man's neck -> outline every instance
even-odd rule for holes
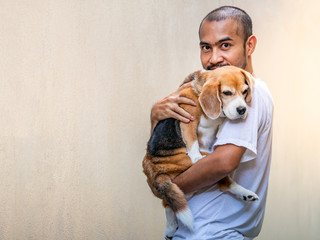
[[[247,65],[245,69],[246,71],[252,74],[253,74],[253,69],[251,56],[248,57]]]

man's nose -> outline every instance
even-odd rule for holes
[[[219,52],[215,50],[213,50],[212,53],[210,60],[210,64],[213,65],[215,65],[219,63],[223,62],[223,58]]]

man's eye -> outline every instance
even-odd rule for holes
[[[226,49],[230,47],[230,44],[228,43],[224,43],[220,46],[222,46],[222,48]]]
[[[210,50],[210,46],[204,45],[203,47],[202,45],[202,50],[206,52]]]
[[[231,96],[232,94],[232,92],[230,91],[223,91],[223,94],[227,96]]]

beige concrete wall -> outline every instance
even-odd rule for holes
[[[112,239],[117,240],[162,239],[164,227],[164,213],[159,200],[153,197],[146,185],[141,164],[149,134],[149,114],[151,105],[174,90],[187,74],[200,68],[197,32],[202,17],[212,9],[224,4],[231,4],[244,8],[251,15],[254,22],[254,30],[259,40],[254,57],[255,73],[267,82],[275,99],[274,146],[269,193],[265,223],[259,240],[276,239],[317,239],[320,232],[320,195],[318,190],[320,162],[319,125],[320,116],[319,97],[320,35],[319,28],[320,16],[318,12],[320,6],[317,1],[253,1],[197,1],[141,0],[137,1],[101,0],[43,0],[7,1],[1,0],[0,5],[0,225],[0,239]]]

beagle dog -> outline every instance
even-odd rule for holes
[[[171,238],[178,227],[177,220],[191,231],[193,228],[193,218],[184,194],[171,180],[202,158],[213,151],[213,145],[220,127],[226,117],[232,120],[237,119],[245,119],[247,115],[247,104],[251,103],[254,80],[251,74],[242,69],[232,66],[226,66],[210,71],[197,71],[191,74],[185,79],[184,83],[192,81],[192,86],[181,91],[180,96],[186,97],[192,99],[197,105],[196,107],[184,104],[179,105],[194,117],[194,120],[188,123],[184,123],[172,118],[166,119],[159,122],[155,128],[147,144],[147,152],[143,160],[143,170],[149,181],[155,188],[162,197],[164,206],[166,210],[167,223],[166,228],[166,237]],[[240,186],[228,176],[218,182],[219,189],[222,191],[228,191],[244,201],[254,201],[259,199],[256,194]]]

